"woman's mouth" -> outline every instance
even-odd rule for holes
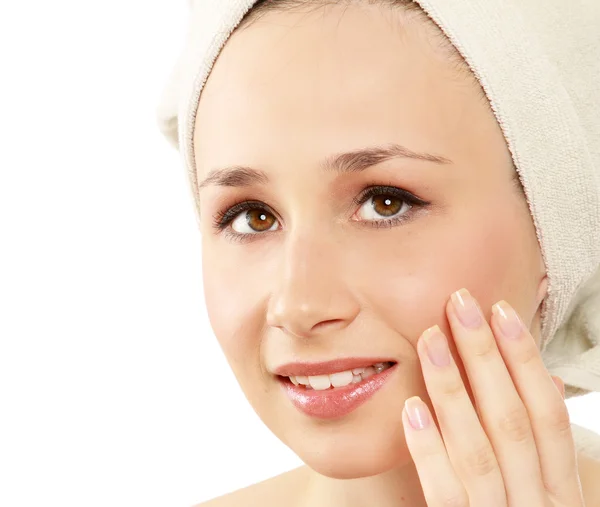
[[[331,374],[311,376],[288,376],[289,380],[295,385],[303,386],[307,389],[323,390],[344,387],[351,384],[359,383],[366,379],[391,367],[395,363],[391,362],[377,363],[368,367],[362,367]]]
[[[299,375],[281,376],[277,377],[290,400],[294,406],[307,415],[323,419],[330,419],[342,417],[348,414],[365,402],[380,389],[396,369],[397,363],[391,361],[375,363],[371,366],[354,368],[329,374],[313,375],[307,376]]]

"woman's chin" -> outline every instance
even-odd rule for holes
[[[313,428],[286,434],[283,440],[304,463],[319,474],[336,479],[347,479],[374,476],[405,465],[412,461],[405,440],[401,421],[396,422],[386,421],[387,424],[364,427],[358,430],[350,424],[345,427]]]
[[[417,385],[406,385],[406,379],[396,374],[395,382],[389,382],[364,403],[346,415],[324,419],[303,413],[294,406],[281,391],[277,392],[276,403],[270,398],[269,403],[256,406],[256,411],[268,428],[309,467],[321,475],[339,479],[347,479],[374,476],[413,462],[406,443],[402,418],[402,412],[405,399],[415,394],[421,394]]]
[[[316,451],[305,449],[293,449],[306,465],[316,472],[324,476],[336,479],[353,479],[374,476],[387,472],[392,469],[402,467],[411,462],[410,454],[405,446],[391,447],[384,449],[361,449],[357,448],[350,450],[341,449],[334,453]]]

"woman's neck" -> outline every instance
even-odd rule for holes
[[[405,465],[374,476],[354,479],[335,479],[324,476],[307,467],[306,474],[306,486],[300,494],[301,500],[298,505],[302,507],[365,507],[375,505],[379,507],[427,507],[414,463],[411,461]]]

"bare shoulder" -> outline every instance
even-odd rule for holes
[[[297,468],[260,482],[235,491],[222,496],[194,506],[192,507],[238,507],[250,505],[260,505],[264,507],[277,506],[285,505],[291,507],[295,505],[294,501],[302,490],[308,477],[306,465]]]
[[[578,454],[579,471],[580,479],[586,507],[600,507],[600,461],[593,458],[582,453]]]

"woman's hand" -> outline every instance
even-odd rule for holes
[[[559,389],[546,369],[534,339],[511,307],[504,300],[494,306],[490,326],[466,288],[453,295],[447,306],[447,313],[456,345],[464,365],[475,402],[474,407],[447,346],[447,339],[437,326],[427,329],[418,341],[417,347],[427,388],[439,425],[438,429],[426,405],[417,396],[407,400],[402,416],[407,444],[416,466],[428,507],[583,507],[584,503],[578,474],[576,454],[567,408],[564,402],[564,384],[558,379]]]

